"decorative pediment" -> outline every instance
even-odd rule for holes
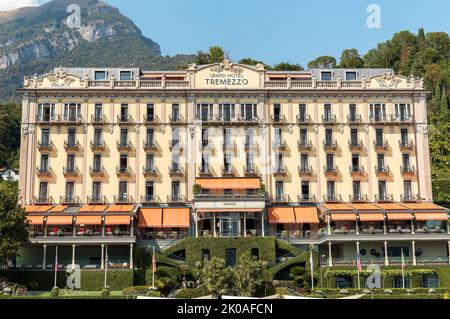
[[[40,87],[47,88],[79,88],[83,87],[81,79],[77,76],[65,73],[63,69],[59,69],[56,73],[44,76],[38,85]]]
[[[409,79],[405,77],[388,73],[384,73],[386,74],[370,78],[370,88],[391,89],[406,89],[411,88],[418,87],[419,81],[416,86],[416,80],[413,78]]]

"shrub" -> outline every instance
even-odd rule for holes
[[[107,286],[105,287],[101,290],[101,297],[103,298],[107,298],[110,294],[110,288]]]
[[[204,296],[208,294],[208,291],[206,285],[202,285],[196,288],[190,288],[181,290],[177,293],[176,298],[185,299],[191,299],[200,297]]]
[[[154,291],[150,290],[147,292],[147,296],[154,297],[160,297],[161,295],[162,294],[158,291]]]
[[[141,295],[146,296],[149,291],[149,287],[147,286],[129,286],[131,287],[127,287],[122,290],[124,296],[134,296]]]
[[[445,291],[444,298],[445,299],[450,299],[450,295],[448,291],[446,293]]]
[[[54,298],[58,297],[60,292],[59,288],[57,287],[53,287],[50,293],[51,297]]]

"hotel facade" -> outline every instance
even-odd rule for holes
[[[111,263],[133,269],[133,248],[157,245],[162,249],[185,237],[228,237],[275,236],[294,245],[315,245],[324,266],[353,264],[358,253],[364,263],[396,264],[403,249],[408,264],[449,264],[450,234],[448,224],[448,210],[433,204],[427,126],[426,95],[422,80],[395,75],[391,69],[317,69],[303,72],[278,72],[265,70],[264,65],[239,65],[226,60],[212,65],[190,65],[186,71],[146,71],[122,68],[57,68],[50,74],[25,78],[23,87],[19,91],[23,98],[19,185],[21,202],[27,211],[30,224],[30,242],[14,263],[20,267],[51,267],[56,246],[60,247],[61,263],[103,269],[107,247]]]

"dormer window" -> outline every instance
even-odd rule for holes
[[[128,81],[132,80],[132,72],[130,71],[120,71],[120,80],[123,81]]]
[[[94,75],[94,79],[97,81],[102,81],[106,80],[106,71],[95,71]]]
[[[332,77],[332,72],[330,71],[322,71],[321,74],[321,80],[324,81],[331,81]]]
[[[354,71],[347,71],[346,74],[346,81],[356,81],[357,77],[357,73]]]

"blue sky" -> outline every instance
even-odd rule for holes
[[[450,1],[446,0],[317,0],[313,1],[299,0],[105,0],[109,3],[119,8],[121,12],[133,20],[146,36],[158,42],[164,55],[173,55],[179,53],[194,53],[200,49],[206,50],[211,45],[221,45],[229,52],[232,59],[236,61],[244,57],[252,57],[270,64],[287,61],[305,66],[311,60],[320,55],[332,55],[338,57],[344,48],[356,48],[363,54],[380,42],[390,38],[394,32],[405,29],[415,32],[423,25],[426,31],[443,31],[450,32]],[[369,15],[366,11],[369,4],[378,4],[381,10],[381,29],[371,29],[367,27],[366,20]]]

